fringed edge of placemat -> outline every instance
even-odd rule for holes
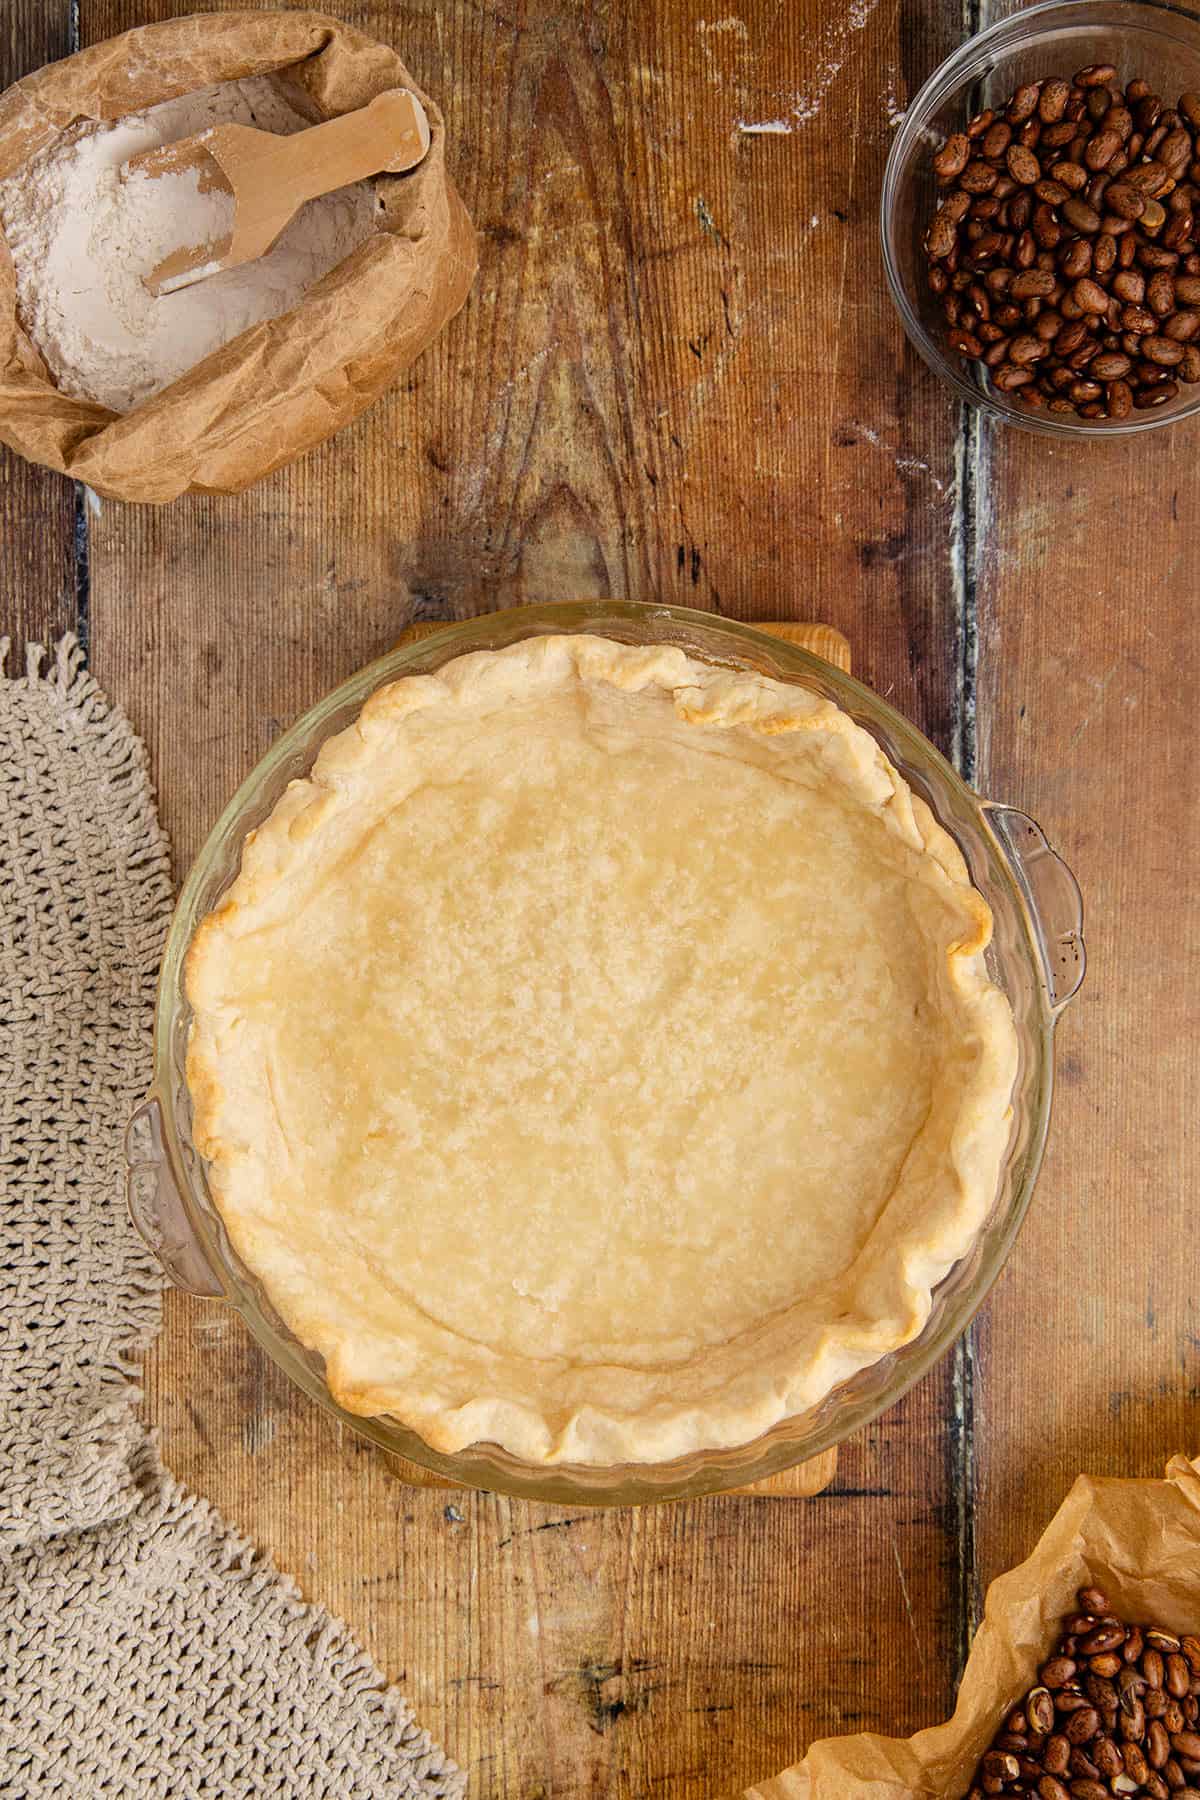
[[[159,821],[147,750],[123,708],[109,699],[87,667],[85,654],[75,634],[67,632],[49,652],[41,643],[26,644],[24,675],[18,675],[8,668],[13,643],[9,636],[0,636],[0,681],[33,694],[39,690],[53,699],[62,710],[90,728],[89,746],[110,782],[119,804],[122,823],[140,828],[145,840],[145,850],[130,863],[140,882],[152,890],[144,898],[174,908],[174,893],[169,842]],[[149,932],[159,928],[161,922],[153,917],[146,922]]]
[[[129,948],[139,964],[147,958],[153,985],[175,897],[169,840],[160,823],[147,750],[122,707],[110,701],[86,665],[85,654],[74,633],[66,633],[49,652],[40,642],[26,644],[24,675],[10,672],[11,638],[0,636],[0,685],[51,701],[64,717],[86,728],[87,752],[114,798],[116,823],[124,829],[129,852],[124,861],[132,884],[129,911]],[[101,1369],[105,1387],[119,1388],[133,1406],[142,1398],[137,1387],[141,1357],[160,1327],[160,1298],[165,1282],[155,1258],[148,1252],[129,1296],[130,1338]],[[146,1004],[153,1006],[152,991]]]
[[[98,910],[112,920],[112,968],[119,971],[133,1002],[129,1030],[145,1032],[148,1052],[158,965],[174,899],[168,841],[159,823],[146,751],[122,709],[110,703],[87,668],[78,639],[68,633],[50,650],[34,642],[26,646],[23,674],[10,669],[11,639],[0,637],[0,703],[5,723],[0,752],[20,761],[22,743],[34,754],[43,753],[62,782],[71,778],[65,759],[73,750],[80,759],[80,778],[105,804],[94,823],[112,835],[117,906],[111,887],[96,895]],[[55,1477],[23,1507],[10,1491],[0,1512],[0,1555],[28,1543],[126,1515],[136,1501],[128,1469],[145,1430],[137,1417],[144,1354],[160,1328],[163,1279],[158,1263],[130,1230],[120,1301],[120,1331],[82,1348],[94,1395],[94,1409],[63,1421],[61,1432],[46,1439],[46,1468]]]
[[[346,1700],[360,1712],[363,1729],[391,1728],[400,1750],[417,1761],[404,1773],[422,1781],[435,1780],[442,1784],[434,1791],[445,1800],[455,1800],[466,1793],[466,1775],[417,1721],[411,1704],[355,1639],[349,1624],[322,1604],[305,1599],[294,1577],[279,1569],[270,1556],[230,1524],[214,1504],[186,1490],[160,1463],[155,1435],[150,1436],[135,1461],[134,1472],[150,1504],[159,1510],[161,1523],[171,1525],[204,1560],[215,1576],[235,1582],[252,1596],[264,1624],[280,1627],[277,1635],[343,1689]]]

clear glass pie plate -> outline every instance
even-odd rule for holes
[[[459,1483],[556,1503],[605,1505],[654,1501],[742,1487],[817,1455],[866,1425],[899,1398],[962,1333],[999,1274],[1025,1215],[1041,1162],[1051,1107],[1054,1023],[1083,978],[1080,893],[1072,875],[1028,816],[977,797],[925,737],[869,689],[806,652],[745,626],[684,609],[613,602],[584,602],[518,609],[457,624],[379,659],[336,689],[279,739],[229,802],[187,878],[169,931],[158,991],[153,1089],[126,1134],[130,1214],[177,1287],[234,1306],[267,1353],[298,1385],[350,1427],[386,1449]],[[666,1464],[608,1467],[527,1465],[493,1444],[479,1444],[454,1455],[438,1454],[394,1417],[356,1417],[338,1406],[326,1387],[321,1359],[294,1339],[228,1240],[192,1139],[190,1100],[184,1070],[190,1016],[183,986],[184,959],[197,926],[235,879],[245,835],[265,819],[289,781],[307,774],[323,741],[351,723],[372,691],[402,675],[426,673],[464,652],[500,648],[532,635],[589,631],[634,644],[671,643],[712,664],[750,668],[831,698],[869,731],[958,842],[995,918],[991,972],[1012,1003],[1021,1047],[1012,1137],[992,1211],[972,1250],[939,1285],[927,1327],[915,1341],[847,1381],[809,1414],[787,1419],[755,1442],[733,1449],[702,1451]]]

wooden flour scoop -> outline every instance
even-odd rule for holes
[[[399,173],[418,165],[430,147],[430,130],[423,106],[409,90],[398,88],[380,94],[365,107],[287,137],[238,124],[218,125],[186,139],[139,154],[123,165],[122,180],[136,174],[156,178],[195,171],[202,193],[223,190],[232,196],[235,209],[231,231],[221,239],[176,249],[142,279],[155,296],[171,292],[265,255],[302,205],[317,197],[380,172]]]

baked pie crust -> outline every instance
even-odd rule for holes
[[[447,1453],[486,1439],[536,1464],[654,1462],[751,1440],[922,1331],[934,1286],[970,1247],[994,1201],[1010,1131],[1016,1045],[1010,1007],[984,968],[992,919],[954,843],[865,732],[835,705],[804,688],[690,659],[682,650],[580,635],[536,638],[381,688],[245,843],[240,875],[197,933],[187,963],[195,1137],[232,1242],[295,1335],[323,1357],[332,1395],[357,1414],[390,1413]]]

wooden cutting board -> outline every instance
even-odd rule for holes
[[[818,1456],[755,1484],[728,1491],[740,1495],[796,1497],[812,1496],[824,1490],[835,1479],[838,1450],[834,1447]],[[851,669],[850,643],[841,632],[828,625],[817,623],[767,622],[756,624],[756,629],[795,645],[821,658],[846,673]],[[385,1452],[387,1462],[401,1479],[415,1486],[460,1490],[464,1484],[454,1483],[403,1458]],[[445,622],[421,622],[411,626],[401,635],[396,648],[445,629]]]
[[[841,632],[829,625],[818,623],[776,622],[756,622],[753,628],[795,645],[821,658],[846,673],[851,672],[851,654],[849,641]],[[394,648],[398,648],[446,629],[447,621],[425,621],[412,624],[402,633]]]

